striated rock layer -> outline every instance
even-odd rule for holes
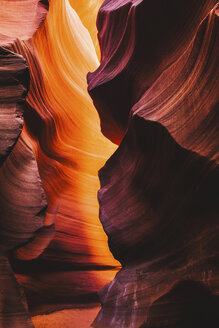
[[[96,1],[90,0],[83,0],[77,1],[73,0],[69,0],[69,2],[74,10],[76,11],[80,18],[83,24],[88,30],[90,34],[98,57],[99,59],[100,53],[99,45],[98,43],[97,34],[96,19],[98,11],[103,1],[101,0],[94,0]]]
[[[0,268],[1,266],[0,277],[1,281],[0,285],[1,289],[0,305],[0,326],[13,327],[32,327],[24,294],[22,289],[16,279],[10,265],[8,258],[12,256],[21,260],[31,260],[39,256],[48,245],[52,238],[54,233],[54,225],[48,226],[44,226],[44,222],[47,204],[39,175],[36,161],[31,148],[24,139],[25,138],[21,136],[0,169],[0,206],[1,210],[0,217]]]
[[[193,41],[199,26],[202,21],[209,13],[218,2],[214,0],[198,0],[179,2],[172,0],[165,1],[160,0],[155,5],[151,2],[140,0],[126,0],[116,1],[110,0],[104,2],[99,11],[97,21],[98,35],[101,51],[101,64],[95,72],[88,74],[88,89],[100,116],[101,122],[101,127],[103,134],[116,143],[119,143],[124,135],[127,128],[130,110],[141,97],[143,93],[150,88],[155,81],[167,68],[181,57]]]
[[[121,328],[130,327],[165,328],[218,326],[218,260],[218,217],[219,213],[218,198],[219,174],[218,159],[219,141],[218,98],[218,18],[216,8],[216,1],[189,1],[183,4],[172,1],[161,2],[155,5],[146,1],[105,1],[100,9],[97,22],[101,52],[101,62],[99,68],[88,76],[88,90],[100,115],[102,131],[107,137],[120,145],[99,173],[101,187],[98,193],[100,208],[100,220],[108,237],[110,249],[115,257],[122,264],[122,268],[111,283],[105,286],[100,292],[102,308],[93,324],[96,328]]]
[[[86,73],[90,70],[94,70],[98,65],[98,59],[90,35],[81,22],[79,16],[66,0],[51,2],[46,19],[30,42],[16,42],[11,48],[25,57],[30,68],[31,79],[30,88],[27,99],[28,105],[25,112],[26,130],[32,139],[33,147],[36,155],[43,184],[47,196],[49,213],[53,211],[59,201],[59,212],[56,219],[56,236],[49,249],[44,255],[47,260],[57,259],[61,262],[102,265],[113,265],[117,264],[108,250],[106,237],[98,220],[98,212],[97,191],[99,187],[97,172],[115,149],[114,145],[104,138],[100,132],[98,115],[87,92]]]
[[[113,254],[122,263],[123,268],[117,275],[113,281],[100,292],[103,307],[96,321],[95,327],[138,327],[146,318],[146,314],[151,304],[161,295],[165,293],[176,283],[182,279],[193,279],[206,282],[216,293],[218,276],[216,266],[218,258],[218,194],[219,172],[218,167],[207,159],[180,147],[171,137],[164,127],[158,123],[146,121],[142,118],[135,116],[118,150],[111,158],[100,172],[101,188],[99,192],[100,212],[100,219],[109,238],[109,245]]]
[[[218,208],[216,194],[218,186],[218,119],[218,78],[217,74],[218,20],[215,9],[216,1],[159,1],[155,4],[141,0],[105,1],[101,7],[97,22],[101,53],[101,62],[99,67],[94,22],[99,1],[76,1],[58,0],[51,1],[46,19],[32,38],[28,40],[42,20],[48,7],[48,1],[1,1],[0,10],[0,44],[12,43],[7,49],[22,55],[26,60],[5,49],[1,50],[1,104],[0,121],[5,123],[0,128],[0,188],[1,286],[1,324],[10,327],[32,327],[26,303],[18,281],[24,288],[31,311],[35,314],[71,307],[73,303],[97,302],[96,291],[114,276],[116,270],[106,271],[121,262],[123,267],[112,282],[105,286],[100,293],[103,306],[93,325],[97,327],[151,327],[174,328],[205,325],[217,320],[218,297],[218,274],[216,263],[218,252]],[[106,236],[98,219],[97,191],[99,187],[97,172],[117,147],[101,135],[98,116],[87,92],[86,73],[97,69],[88,76],[88,89],[98,110],[104,135],[120,146],[100,171],[101,188],[98,194],[100,206],[100,217]],[[29,83],[27,64],[30,72],[30,85],[26,104],[24,101]],[[25,126],[18,140],[24,114]],[[116,260],[112,256],[107,247],[107,235],[110,248]],[[16,273],[15,279],[10,264]]]
[[[41,254],[53,237],[54,226],[47,227],[43,227],[47,204],[45,194],[43,190],[36,161],[31,148],[27,140],[24,135],[19,137],[23,124],[23,114],[25,106],[25,99],[29,85],[29,72],[24,58],[1,47],[0,67],[1,91],[1,110],[0,114],[1,128],[0,140],[1,150],[0,187],[0,285],[1,292],[0,301],[0,326],[12,328],[15,327],[33,327],[31,322],[25,297],[22,289],[15,277],[8,258],[12,255],[18,259],[27,260],[35,258]]]
[[[23,126],[23,122],[24,102],[27,92],[29,85],[29,74],[27,66],[25,61],[23,57],[12,52],[2,47],[0,49],[0,120],[1,124],[0,129],[0,165],[1,165],[15,144],[21,132]]]
[[[87,92],[86,76],[88,71],[96,69],[99,63],[93,42],[95,28],[92,23],[95,19],[95,13],[98,3],[91,2],[71,3],[78,11],[79,16],[67,0],[50,1],[49,10],[45,20],[35,34],[32,39],[27,41],[18,40],[7,46],[11,51],[21,54],[26,60],[30,73],[30,86],[24,111],[24,119],[25,123],[22,135],[34,152],[38,165],[40,175],[48,204],[44,223],[46,227],[40,229],[36,237],[29,243],[18,250],[10,258],[13,269],[19,282],[24,288],[27,297],[31,312],[35,314],[42,313],[59,308],[71,307],[73,303],[98,302],[96,292],[114,277],[115,270],[107,270],[118,265],[108,248],[107,239],[98,217],[98,209],[97,192],[99,188],[98,171],[117,147],[101,134],[98,115]],[[33,258],[32,254],[46,245],[53,236],[55,219],[55,232],[53,240],[46,249],[38,258]],[[81,19],[88,29],[82,25]]]
[[[45,17],[47,12],[48,4],[47,0],[38,1],[40,0],[15,0],[17,1],[9,0],[0,0],[0,45],[6,45],[12,42],[18,38],[24,40],[30,39],[39,26]]]
[[[25,100],[29,88],[30,78],[27,63],[23,57],[1,46],[0,51],[0,291],[0,326],[9,328],[20,327],[33,327],[30,317],[24,291],[16,279],[9,260],[12,256],[17,259],[30,260],[39,256],[48,245],[54,235],[54,225],[44,227],[44,222],[47,205],[45,194],[41,182],[36,161],[31,146],[25,133],[21,133],[23,126],[23,117],[26,105]],[[0,37],[0,44],[5,44],[13,40],[18,36],[26,38],[32,35],[38,25],[37,21],[41,21],[42,17],[34,17],[35,10],[38,10],[38,1],[2,1],[0,5],[1,10]],[[18,24],[24,17],[28,17],[28,21],[23,22],[25,26]],[[23,16],[19,17],[18,12],[23,8]],[[27,23],[32,20],[33,25],[26,27]],[[31,20],[27,14],[31,10]]]
[[[0,169],[0,179],[1,183],[0,190],[1,216],[1,250],[11,250],[25,243],[34,237],[34,233],[40,229],[43,225],[44,218],[47,204],[44,192],[41,183],[36,162],[31,149],[21,136],[16,145],[11,153]]]

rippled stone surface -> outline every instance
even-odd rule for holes
[[[12,52],[2,47],[0,49],[0,123],[1,121],[0,130],[0,166],[4,160],[12,149],[16,142],[21,132],[23,126],[23,122],[24,102],[28,89],[29,85],[29,74],[28,70],[27,65],[23,57]]]
[[[98,302],[96,291],[109,282],[100,292],[102,308],[92,326],[104,328],[146,328],[185,328],[207,326],[217,321],[218,261],[218,203],[217,199],[218,181],[218,77],[217,73],[218,21],[215,9],[216,1],[159,1],[155,4],[145,0],[107,0],[100,8],[97,23],[101,52],[101,60],[99,68],[99,54],[94,23],[100,1],[26,1],[2,1],[0,7],[6,3],[11,4],[1,12],[0,18],[0,44],[8,44],[1,52],[1,102],[0,122],[5,122],[0,136],[8,140],[1,143],[0,193],[1,257],[1,323],[9,327],[32,327],[27,308],[35,315],[76,306],[92,306]],[[95,71],[88,75],[88,90],[99,113],[103,135],[119,145],[118,149],[101,134],[98,115],[87,92],[86,75],[88,71]],[[97,191],[99,187],[97,172],[109,158],[99,174],[101,187],[98,193],[101,225],[98,219]],[[24,103],[29,83],[27,64],[30,72],[30,85],[26,103]],[[119,260],[123,267],[114,278]],[[45,20],[36,31],[49,7],[49,11]],[[22,121],[23,114],[25,122],[21,137]],[[109,241],[110,253],[107,246],[107,236]],[[11,7],[10,18],[6,15]],[[5,70],[10,78],[6,79]]]
[[[30,311],[35,314],[70,307],[78,304],[98,302],[97,291],[113,278],[116,270],[111,271],[118,263],[113,257],[108,248],[107,239],[98,217],[98,209],[97,193],[99,186],[98,171],[117,147],[101,134],[98,115],[87,92],[86,76],[88,71],[96,69],[99,63],[96,51],[98,46],[92,42],[96,39],[94,23],[99,2],[87,1],[75,3],[64,0],[50,1],[49,11],[45,19],[30,41],[24,38],[18,39],[11,44],[7,44],[7,49],[23,56],[27,63],[30,74],[30,85],[24,109],[24,126],[22,137],[33,152],[37,163],[48,206],[43,212],[43,217],[36,232],[28,243],[24,243],[10,255],[10,260],[17,279],[25,291]],[[15,238],[18,238],[20,231],[18,225],[14,230]],[[13,166],[15,181],[18,174]]]
[[[1,0],[0,5],[0,45],[6,45],[10,43],[19,38],[19,39],[26,40],[32,37],[32,36],[39,26],[45,17],[47,12],[48,6],[48,0],[41,0],[43,1],[35,0],[18,0],[14,1],[8,0]]]
[[[108,138],[120,145],[99,173],[101,185],[98,195],[100,207],[100,218],[109,241],[109,247],[116,259],[122,263],[122,268],[111,283],[105,286],[100,292],[102,308],[92,327],[116,328],[129,327],[199,327],[200,322],[218,322],[217,312],[218,274],[218,216],[219,210],[217,197],[219,180],[218,153],[219,147],[218,140],[218,18],[214,1],[193,1],[182,4],[169,1],[158,6],[146,1],[105,1],[99,11],[97,24],[101,49],[101,62],[99,68],[88,76],[88,90],[100,115],[102,131]],[[207,307],[203,315],[206,294],[212,307]],[[181,286],[185,286],[185,294],[183,294]],[[194,313],[194,321],[190,318]]]
[[[95,72],[88,74],[88,89],[100,116],[101,122],[101,127],[103,134],[116,143],[121,142],[127,128],[129,119],[129,114],[132,107],[142,98],[142,94],[148,90],[156,80],[169,66],[178,61],[187,49],[193,40],[202,21],[209,13],[218,2],[214,0],[198,0],[179,2],[172,0],[156,2],[156,6],[153,2],[142,0],[124,0],[118,1],[111,0],[104,1],[99,11],[97,21],[98,35],[101,51],[101,64]]]

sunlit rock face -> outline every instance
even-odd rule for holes
[[[30,42],[16,42],[11,46],[14,51],[22,54],[26,59],[30,68],[31,81],[27,101],[29,105],[25,112],[26,130],[30,135],[38,161],[39,169],[48,200],[48,213],[52,212],[59,202],[59,208],[56,223],[57,232],[48,252],[44,254],[47,259],[53,260],[54,256],[61,262],[102,265],[113,265],[117,264],[108,250],[107,239],[100,224],[98,216],[99,209],[97,199],[97,192],[99,188],[98,171],[115,149],[114,145],[102,136],[100,131],[98,115],[87,92],[86,74],[90,70],[95,70],[99,63],[92,40],[88,31],[83,25],[79,17],[68,1],[53,1],[50,5],[46,19]]]
[[[0,54],[1,104],[0,125],[0,241],[0,270],[1,274],[0,325],[12,328],[33,327],[27,305],[32,315],[41,314],[74,306],[95,304],[98,300],[96,292],[100,289],[102,308],[92,326],[104,328],[199,328],[217,321],[218,298],[216,297],[218,276],[216,264],[218,249],[218,202],[217,198],[218,178],[217,154],[218,150],[218,78],[217,74],[218,20],[215,9],[216,1],[159,1],[155,4],[145,0],[104,1],[99,12],[97,22],[100,56],[96,33],[96,15],[102,1],[28,0],[24,1],[0,1],[0,45],[4,45]],[[88,94],[86,76],[89,70],[88,89],[94,103]],[[115,276],[120,261],[122,268]],[[99,187],[98,170],[101,186],[97,196]]]
[[[100,50],[97,35],[96,19],[98,11],[100,7],[103,2],[103,0],[79,0],[81,1],[75,0],[69,0],[69,2],[74,10],[76,11],[80,18],[83,24],[88,30],[92,39],[98,58],[100,57]]]
[[[98,193],[100,208],[100,219],[109,239],[109,247],[116,259],[122,263],[122,270],[118,272],[114,280],[100,291],[102,308],[92,327],[105,328],[141,327],[154,328],[203,327],[215,321],[213,328],[218,325],[218,283],[218,198],[219,173],[218,162],[218,46],[218,18],[214,1],[190,1],[182,4],[174,1],[163,2],[155,5],[146,1],[105,1],[100,9],[97,22],[99,39],[101,50],[101,63],[96,71],[88,74],[88,90],[100,115],[102,132],[111,140],[120,145],[99,173],[101,187]],[[211,307],[206,307],[206,298],[210,301]]]
[[[75,3],[78,15],[67,0],[50,1],[48,13],[45,20],[30,40],[18,39],[12,43],[7,45],[7,49],[24,57],[30,72],[30,85],[24,109],[24,127],[22,136],[35,156],[48,205],[44,212],[45,216],[36,236],[29,242],[10,254],[10,260],[17,279],[25,291],[31,312],[35,314],[71,306],[75,303],[91,302],[98,301],[96,292],[114,277],[116,270],[106,271],[119,264],[113,257],[108,248],[106,236],[99,220],[99,210],[97,198],[97,192],[99,188],[98,171],[117,147],[101,134],[98,114],[87,91],[87,85],[86,76],[88,71],[95,70],[99,64],[97,53],[98,48],[95,33],[96,28],[94,23],[99,2],[91,2]]]
[[[34,33],[37,29],[40,24],[44,19],[47,12],[48,5],[48,1],[30,0],[15,0],[17,1],[9,0],[1,0],[0,5],[0,45],[5,45],[12,42],[18,38],[24,40],[30,39]]]

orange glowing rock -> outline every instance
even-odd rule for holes
[[[87,92],[86,74],[89,70],[93,71],[99,64],[92,40],[88,32],[82,24],[78,15],[71,7],[67,1],[55,1],[50,3],[49,11],[45,22],[33,37],[33,44],[42,72],[43,93],[42,97],[47,110],[47,117],[48,125],[42,133],[48,133],[47,139],[42,141],[52,154],[46,159],[40,148],[38,150],[39,167],[44,185],[48,195],[48,200],[52,202],[56,193],[62,196],[60,208],[64,210],[60,212],[61,220],[57,217],[57,224],[62,230],[67,228],[68,232],[72,231],[78,226],[84,226],[83,231],[78,231],[79,244],[82,249],[84,244],[88,245],[90,257],[88,261],[99,264],[117,264],[108,250],[106,239],[98,218],[98,212],[97,191],[99,187],[97,172],[115,149],[114,145],[101,135],[98,115]],[[74,236],[64,247],[70,252],[75,242]],[[31,101],[31,106],[41,115],[45,115],[45,108],[35,107]],[[55,129],[51,132],[48,127],[51,120]],[[62,181],[69,185],[69,188],[60,188]],[[53,160],[58,157],[55,168]],[[55,172],[50,174],[48,179],[48,170]],[[46,165],[47,170],[43,171]]]
[[[100,7],[103,2],[103,0],[94,0],[96,1],[90,0],[82,0],[78,1],[72,0],[68,0],[71,5],[75,10],[79,16],[83,24],[88,30],[90,34],[98,56],[99,59],[100,55],[99,45],[97,37],[96,19],[98,11]]]
[[[77,4],[77,8],[80,18],[67,0],[50,1],[49,11],[45,20],[32,38],[28,40],[29,36],[15,37],[8,41],[17,40],[6,47],[14,52],[22,55],[26,60],[30,75],[30,86],[24,109],[24,127],[22,133],[22,139],[34,153],[48,204],[46,216],[38,230],[38,234],[30,242],[18,246],[11,257],[11,263],[17,279],[27,294],[37,293],[36,297],[28,297],[28,303],[31,311],[46,311],[46,306],[58,307],[71,297],[76,297],[90,293],[94,295],[106,283],[113,279],[116,271],[105,271],[110,266],[118,266],[118,262],[114,259],[108,248],[106,236],[99,220],[99,208],[97,198],[97,192],[99,188],[98,172],[117,147],[101,134],[98,114],[88,94],[86,76],[88,71],[94,71],[99,66],[97,42],[94,23],[98,4],[86,3]],[[50,305],[52,289],[57,292],[53,297],[57,301],[55,305]],[[70,270],[68,275],[60,275],[55,272],[60,269],[65,270]],[[53,237],[52,242],[44,252],[40,254]],[[34,270],[42,270],[41,274],[34,275]],[[55,269],[49,274],[45,273],[52,267]],[[75,275],[70,274],[73,267],[76,271]],[[65,286],[58,283],[66,279]],[[94,12],[88,12],[91,4]],[[55,221],[55,236],[53,239],[54,227]],[[82,272],[80,267],[87,267]],[[77,279],[78,274],[82,279]],[[81,19],[86,26],[82,24]]]
[[[39,170],[46,193],[48,202],[48,209],[45,224],[52,224],[50,218],[59,198],[59,209],[56,221],[56,235],[50,247],[50,253],[45,252],[44,256],[52,259],[55,250],[59,249],[62,254],[59,260],[64,262],[69,261],[84,263],[91,263],[99,265],[118,265],[117,261],[113,258],[108,248],[106,236],[99,221],[98,212],[97,192],[99,188],[98,171],[113,152],[116,147],[101,134],[98,115],[88,94],[86,78],[87,72],[95,70],[99,64],[96,52],[89,32],[83,25],[79,17],[68,1],[51,1],[46,19],[30,42],[17,41],[10,48],[14,51],[20,53],[26,58],[30,70],[31,82],[27,99],[28,105],[25,114],[25,133],[29,134],[32,139],[32,144],[39,166]],[[90,16],[94,21],[95,17],[95,11]],[[84,2],[80,8],[86,7]]]

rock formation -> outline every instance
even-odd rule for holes
[[[205,293],[206,288],[213,309],[207,308],[203,322],[212,322],[212,316],[217,320],[218,301],[216,297],[218,290],[217,280],[218,276],[218,192],[219,178],[218,157],[219,141],[218,115],[218,19],[215,1],[190,1],[182,3],[171,1],[161,2],[154,4],[147,1],[105,1],[101,7],[97,19],[98,33],[101,50],[101,63],[96,71],[88,74],[88,89],[100,116],[102,133],[120,146],[99,172],[101,187],[98,193],[100,208],[100,220],[108,237],[110,250],[123,267],[114,280],[100,291],[102,309],[93,324],[95,328],[152,327],[176,328],[181,327],[199,327],[203,312]],[[185,291],[191,285],[191,293],[185,292],[184,296],[176,284],[183,284],[185,280]],[[194,309],[194,321],[190,320]],[[191,314],[186,310],[191,306]],[[187,311],[183,320],[183,310]]]
[[[35,0],[18,0],[14,1],[8,0],[1,0],[0,5],[0,45],[6,45],[12,42],[18,38],[24,40],[31,38],[34,33],[44,19],[46,15],[48,7],[48,0],[41,0],[43,1]]]
[[[24,128],[22,134],[22,138],[36,158],[40,176],[48,205],[42,213],[45,217],[41,226],[34,231],[33,236],[28,243],[22,242],[10,255],[10,261],[17,279],[25,292],[31,313],[38,314],[57,309],[72,306],[73,302],[80,303],[93,301],[98,302],[96,292],[114,277],[115,271],[107,271],[118,265],[108,248],[107,239],[98,217],[98,209],[97,193],[99,186],[98,171],[116,148],[116,147],[101,134],[98,115],[94,107],[87,91],[86,75],[89,70],[95,70],[99,63],[92,39],[95,40],[95,28],[94,24],[98,3],[84,2],[75,6],[79,14],[80,18],[67,0],[50,1],[49,11],[45,20],[30,40],[23,37],[5,46],[9,51],[22,55],[25,59],[29,69],[30,79],[29,90],[23,110],[24,120]],[[18,173],[13,166],[14,181]],[[81,20],[86,24],[87,30],[83,25]],[[19,159],[24,161],[26,155]],[[14,194],[15,201],[18,193]]]
[[[103,307],[92,325],[97,328],[187,328],[218,327],[218,187],[219,179],[218,156],[218,13],[216,0],[158,0],[156,4],[147,0],[83,0],[41,0],[3,0],[0,4],[0,248],[0,326],[10,328],[33,327],[30,315],[43,314],[60,309],[98,302],[97,289]],[[99,50],[94,22],[101,2],[97,22]]]
[[[1,123],[0,136],[0,165],[1,165],[15,144],[22,130],[23,124],[24,101],[26,96],[29,85],[29,74],[27,66],[25,61],[23,57],[12,52],[2,47],[0,49],[0,92],[1,96],[0,101],[0,119]]]
[[[43,227],[47,203],[39,175],[36,161],[32,151],[23,137],[19,136],[23,126],[23,115],[25,104],[25,99],[29,85],[29,72],[24,58],[1,47],[1,59],[0,63],[1,71],[1,109],[0,113],[1,125],[0,135],[1,155],[0,180],[0,274],[1,283],[0,286],[1,290],[0,305],[0,326],[12,328],[15,327],[33,327],[23,291],[16,279],[12,270],[8,257],[12,255],[18,258],[25,259],[31,259],[37,257],[44,249],[48,244],[51,238],[45,235],[41,230],[46,230]],[[34,238],[39,232],[38,243]]]

